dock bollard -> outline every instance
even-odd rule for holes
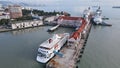
[[[82,47],[82,51],[83,50],[86,48]]]
[[[75,67],[78,68],[78,66]]]
[[[76,63],[80,62],[80,58],[78,58],[76,62],[78,62]]]

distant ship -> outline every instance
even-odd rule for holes
[[[114,6],[111,8],[120,8],[120,6]]]
[[[48,29],[48,30],[46,31],[51,32],[58,28],[60,25],[59,24],[53,27]]]
[[[65,44],[69,37],[69,33],[64,33],[62,34],[55,34],[50,38],[44,42],[39,46],[38,51],[37,58],[36,59],[38,62],[45,63],[51,59],[55,54],[59,54],[60,55],[58,52],[64,44]]]

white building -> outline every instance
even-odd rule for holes
[[[5,12],[5,9],[3,9],[1,3],[0,6],[0,20],[3,19],[10,19],[9,13]]]
[[[0,20],[3,19],[10,19],[10,14],[6,12],[5,11],[4,9],[0,8]]]
[[[21,22],[11,23],[11,28],[14,29],[18,29],[22,28],[33,27],[43,25],[43,21],[39,20],[34,20],[36,21],[25,21]]]
[[[54,21],[56,18],[56,16],[50,16],[52,17],[47,17],[45,20],[45,21],[50,22]]]

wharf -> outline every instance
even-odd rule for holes
[[[68,46],[66,45],[60,50],[61,54],[62,52],[64,56],[62,57],[57,56],[57,55],[50,60],[46,65],[46,68],[77,68],[76,63],[79,62],[83,52],[85,45],[86,42],[90,31],[92,25],[90,24],[92,23],[89,23],[87,29],[86,28],[86,33],[83,35],[82,36],[81,41],[80,41],[78,46],[77,47],[75,46]]]

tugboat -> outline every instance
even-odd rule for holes
[[[58,28],[60,25],[59,24],[53,27],[48,29],[47,32],[51,32]]]
[[[108,26],[113,26],[110,24],[108,24],[104,22],[101,14],[102,14],[102,10],[100,10],[100,6],[96,11],[94,16],[91,21],[93,21],[91,22],[95,25]]]
[[[55,34],[50,38],[41,44],[40,45],[38,49],[38,52],[36,60],[39,62],[44,63],[45,63],[51,59],[55,54],[61,55],[62,54],[58,52],[64,44],[65,44],[69,37],[70,36],[69,33],[64,33],[62,34]]]

